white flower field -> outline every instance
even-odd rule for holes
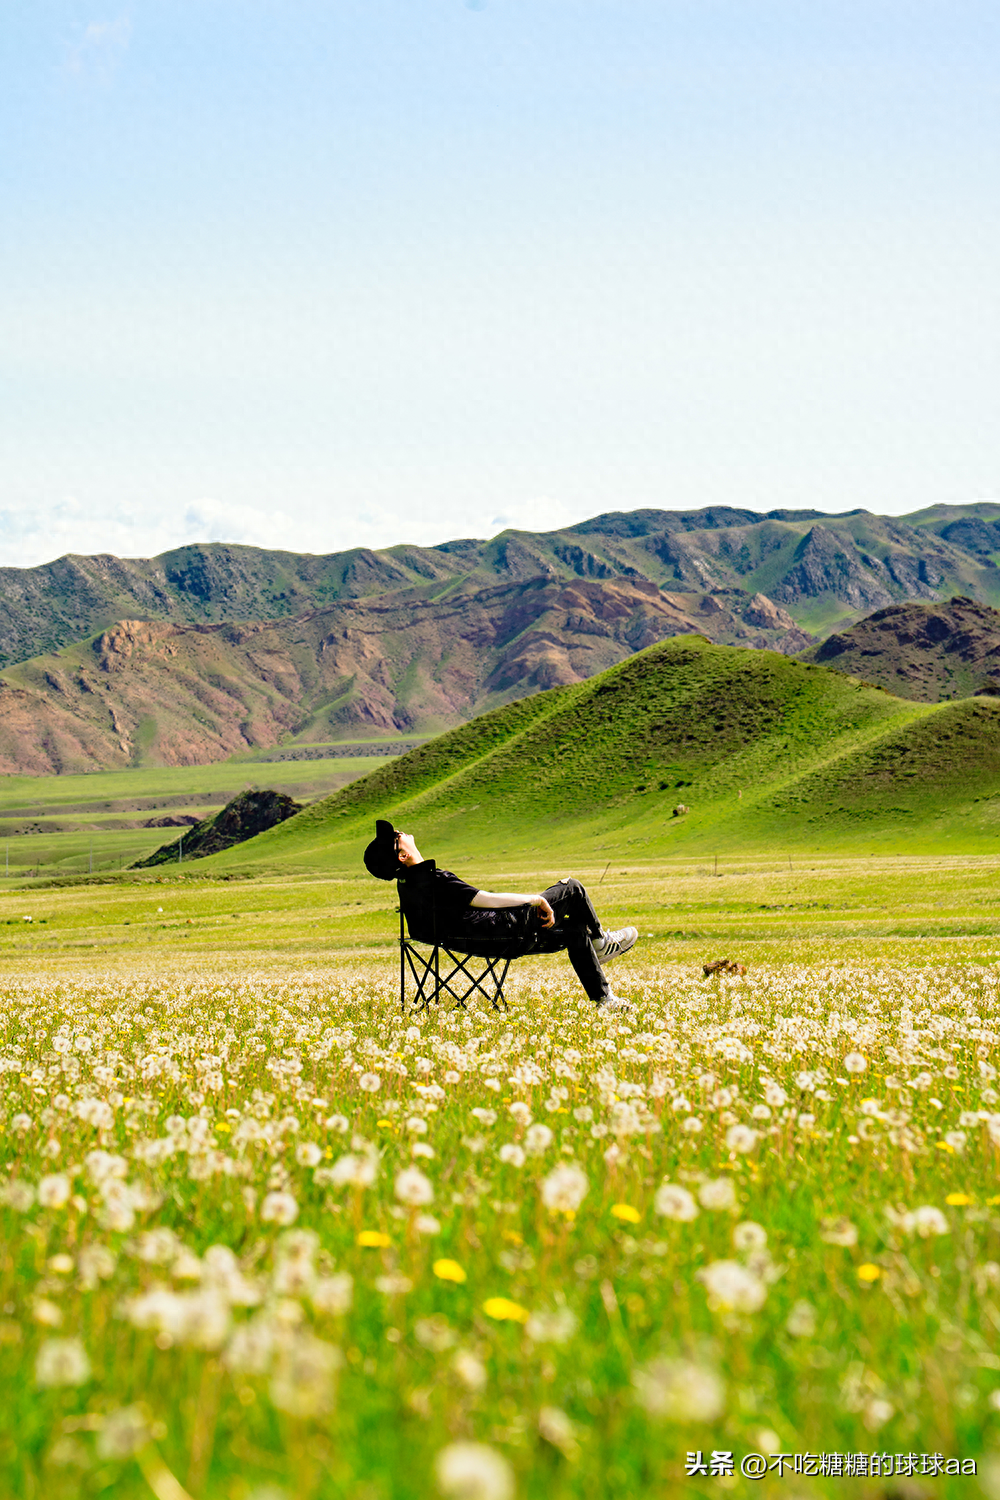
[[[759,966],[745,976],[705,979],[690,966],[637,964],[615,977],[637,1010],[603,1020],[552,967],[513,981],[509,1015],[479,1008],[401,1018],[384,963],[287,981],[197,969],[7,984],[0,998],[4,1159],[0,1190],[0,1357],[4,1394],[1,1491],[41,1498],[156,1495],[159,1500],[383,1500],[439,1494],[461,1500],[754,1491],[739,1469],[745,1453],[809,1455],[794,1493],[836,1492],[850,1474],[933,1473],[933,1494],[970,1493],[969,1459],[990,1494],[1000,1430],[1000,1103],[993,1063],[1000,1024],[1000,969],[946,963]],[[734,1455],[706,1479],[694,1456]]]

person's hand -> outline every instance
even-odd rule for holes
[[[546,928],[552,927],[555,923],[555,918],[553,910],[544,896],[540,896],[535,904],[538,912],[541,925]]]

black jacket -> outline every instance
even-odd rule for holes
[[[473,908],[469,905],[478,890],[449,871],[438,869],[434,860],[426,860],[408,870],[397,882],[400,904],[411,937],[416,941],[431,943],[460,938],[472,941],[520,938],[528,935],[534,913],[529,905],[501,910]]]

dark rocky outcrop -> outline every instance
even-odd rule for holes
[[[271,790],[248,790],[241,793],[213,816],[201,822],[195,821],[191,831],[174,843],[163,846],[145,859],[136,863],[132,868],[139,869],[205,857],[231,847],[270,829],[302,810],[302,805],[283,793]],[[164,826],[172,820],[162,819],[146,826]]]
[[[978,694],[997,695],[1000,691],[1000,611],[960,595],[941,605],[891,605],[844,631],[835,633],[804,655],[808,659],[884,687],[896,695],[929,702]]]

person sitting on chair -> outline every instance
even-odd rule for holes
[[[582,884],[574,878],[564,878],[537,895],[481,891],[420,854],[412,835],[396,830],[386,819],[376,821],[376,835],[364,852],[364,862],[370,874],[382,880],[397,880],[400,902],[412,938],[419,942],[448,944],[471,954],[494,954],[500,944],[511,958],[565,950],[588,996],[602,1012],[631,1009],[630,1003],[610,991],[603,965],[632,947],[639,936],[634,927],[605,931]]]

